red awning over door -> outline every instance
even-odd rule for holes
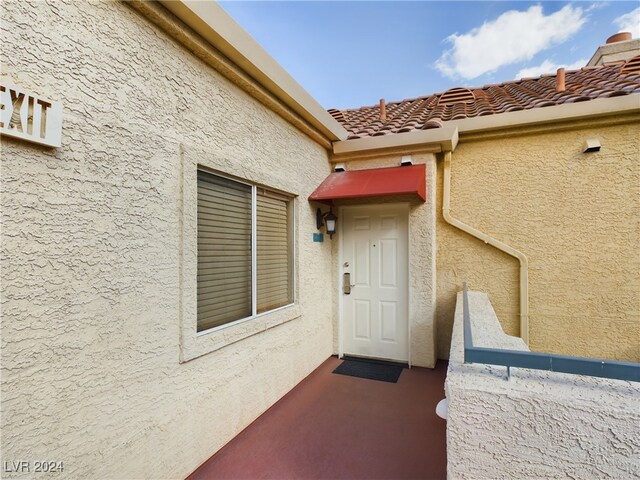
[[[331,173],[316,189],[309,197],[309,201],[316,201],[330,204],[332,200],[397,195],[415,195],[422,201],[426,201],[426,164],[414,165],[340,172]]]

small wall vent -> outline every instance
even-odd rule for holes
[[[593,139],[588,139],[584,142],[583,147],[583,152],[586,153],[598,152],[601,148],[601,144],[599,140],[597,139],[591,138]]]

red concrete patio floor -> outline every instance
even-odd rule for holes
[[[445,421],[435,415],[436,403],[444,397],[444,385],[447,363],[439,361],[435,369],[414,368],[404,369],[397,384],[333,374],[331,373],[342,361],[334,357],[330,357],[291,391],[188,477],[190,480],[219,479],[446,479],[446,456]]]

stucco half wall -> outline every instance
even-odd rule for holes
[[[316,213],[306,198],[330,171],[327,151],[204,64],[125,4],[117,2],[3,1],[2,80],[64,103],[62,148],[52,150],[13,140],[2,140],[2,461],[47,460],[64,461],[64,478],[183,478],[333,353],[332,302],[333,282],[331,242],[312,243]],[[252,332],[224,329],[205,351],[194,351],[192,360],[181,363],[180,317],[195,293],[181,290],[184,250],[194,245],[184,238],[182,201],[194,197],[184,193],[183,169],[198,164],[296,195],[295,217],[297,305],[284,316],[259,319],[265,327]]]
[[[605,118],[601,120],[462,138],[452,157],[451,215],[524,253],[529,259],[529,330],[531,350],[599,358],[640,362],[640,215],[640,117],[636,114]],[[446,357],[449,351],[456,294],[466,280],[470,288],[487,292],[506,334],[519,336],[518,261],[445,223],[442,214],[442,174],[438,176],[437,237],[437,315],[439,356]],[[602,146],[599,152],[583,153],[584,141],[597,138]]]
[[[445,387],[448,404],[447,433],[447,478],[452,479],[531,479],[564,478],[597,479],[603,478],[620,479],[638,478],[640,474],[640,412],[638,408],[640,383],[513,367],[508,381],[506,367],[464,363],[463,302],[461,291],[457,296],[452,346]],[[479,347],[524,351],[528,350],[521,339],[504,335],[486,293],[470,291],[468,295],[470,320],[474,346]]]

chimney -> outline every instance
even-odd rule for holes
[[[633,39],[631,33],[627,32],[619,32],[609,37],[603,45],[599,46],[594,54],[587,64],[587,66],[597,66],[609,63],[616,62],[626,61],[636,56],[640,55],[640,39]]]
[[[385,122],[386,122],[387,117],[386,116],[386,110],[385,101],[384,99],[380,99],[380,121]]]
[[[611,36],[607,39],[605,43],[608,44],[631,40],[633,35],[629,32],[620,32]]]
[[[559,68],[558,70],[557,68],[556,81],[556,92],[563,92],[566,90],[565,83],[565,69],[563,68]]]

